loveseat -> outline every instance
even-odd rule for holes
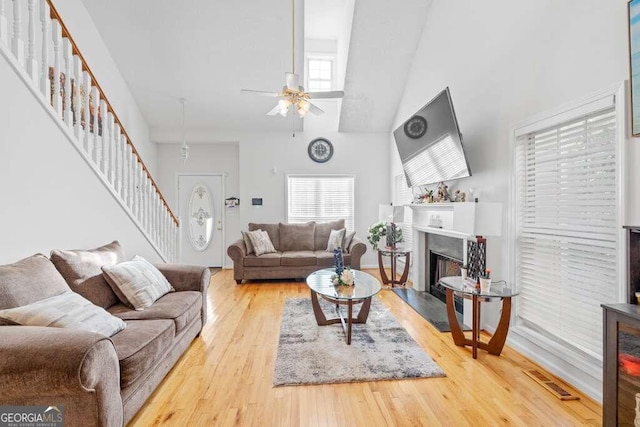
[[[150,395],[201,331],[206,321],[206,294],[210,278],[209,268],[165,264],[156,266],[174,289],[143,310],[135,310],[122,303],[102,276],[102,265],[114,265],[125,260],[120,244],[114,243],[90,251],[52,251],[51,258],[38,254],[9,265],[0,266],[0,310],[27,306],[61,294],[76,293],[125,322],[124,329],[110,337],[93,332],[71,328],[32,326],[21,326],[6,320],[0,320],[0,405],[39,405],[64,407],[65,426],[122,426],[132,419]]]
[[[239,285],[243,280],[276,279],[300,279],[319,269],[328,268],[334,264],[333,251],[327,251],[329,238],[332,230],[340,230],[345,228],[345,220],[338,220],[330,222],[320,223],[311,222],[299,224],[270,224],[248,223],[248,231],[264,230],[268,235],[276,252],[259,255],[248,253],[248,248],[244,238],[239,239],[231,244],[226,252],[233,261],[234,267],[234,278]],[[344,264],[354,269],[360,269],[360,261],[362,256],[366,251],[366,244],[356,236],[354,236],[343,249]]]

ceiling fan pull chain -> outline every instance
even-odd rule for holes
[[[295,0],[292,0],[292,73],[295,74]]]

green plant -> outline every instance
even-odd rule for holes
[[[368,232],[369,233],[367,239],[371,244],[374,250],[377,250],[379,243],[382,238],[386,236],[387,230],[387,224],[381,221],[373,224],[369,227]],[[403,241],[402,229],[396,226],[395,231],[394,242],[398,243]]]

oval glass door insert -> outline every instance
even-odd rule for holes
[[[204,184],[197,184],[193,190],[189,202],[189,222],[188,226],[189,230],[189,240],[194,250],[199,251],[204,251],[210,243],[212,237],[213,225],[213,206],[209,191]]]

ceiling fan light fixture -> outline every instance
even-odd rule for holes
[[[298,113],[300,117],[304,117],[306,115],[310,108],[310,104],[307,100],[303,99],[302,99],[297,102]]]
[[[279,112],[278,112],[281,116],[286,117],[287,114],[290,106],[292,102],[288,99],[282,99],[278,101]]]

